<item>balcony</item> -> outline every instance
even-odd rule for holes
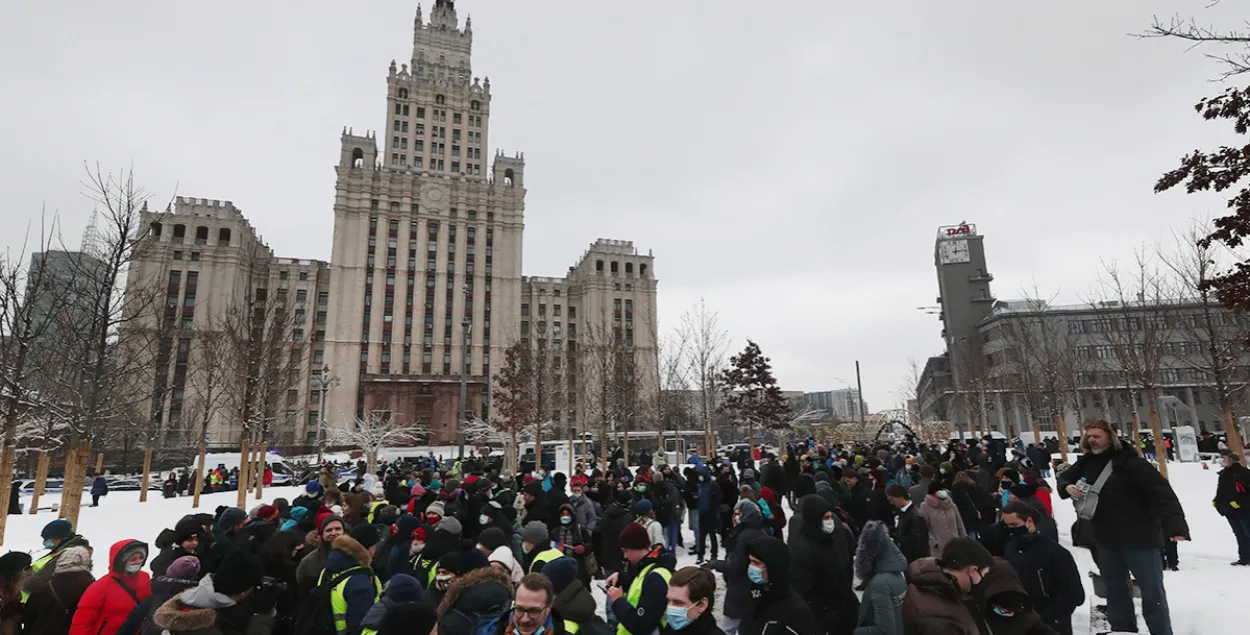
[[[969,282],[982,282],[986,283],[991,282],[995,279],[992,274],[987,272],[983,272],[978,269],[976,273],[969,276]]]

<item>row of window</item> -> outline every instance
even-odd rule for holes
[[[194,236],[194,245],[208,245],[210,230],[208,226],[196,226]],[[187,226],[183,224],[174,224],[172,228],[171,242],[180,243],[185,242]],[[219,228],[217,244],[223,246],[230,246],[232,235],[230,228]],[[149,230],[150,237],[154,239],[161,238],[163,231],[163,223],[156,221],[151,223]]]

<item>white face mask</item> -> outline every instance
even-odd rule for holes
[[[826,534],[832,534],[836,528],[836,521],[833,519],[827,519],[822,521],[822,529]]]
[[[129,564],[124,567],[127,574],[135,574],[139,572],[142,568],[142,564]]]
[[[419,553],[424,549],[425,543],[419,543],[410,545],[410,555],[415,555]]]
[[[487,515],[479,515],[479,525],[488,525],[491,521],[491,517]]]

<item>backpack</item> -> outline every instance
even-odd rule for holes
[[[366,569],[362,567],[353,567],[324,580],[310,591],[300,602],[296,612],[297,616],[293,632],[303,635],[337,635],[331,603],[331,596],[334,587],[351,576]]]
[[[452,610],[451,613],[457,615],[471,626],[471,635],[496,635],[504,631],[510,615],[510,610],[500,610],[482,613],[472,614],[457,610]]]

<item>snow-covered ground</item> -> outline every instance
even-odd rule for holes
[[[1179,545],[1180,571],[1164,573],[1175,634],[1180,635],[1219,635],[1245,632],[1247,622],[1238,599],[1250,585],[1250,567],[1233,567],[1228,564],[1237,558],[1236,542],[1226,521],[1211,506],[1219,468],[1203,470],[1199,464],[1170,464],[1171,481],[1185,509],[1193,540]],[[139,491],[110,493],[97,509],[89,507],[89,496],[80,514],[79,531],[95,545],[96,572],[106,570],[108,546],[121,539],[134,538],[151,544],[162,528],[169,527],[182,515],[192,512],[190,497],[163,500],[159,492],[150,492],[148,502],[138,503]],[[9,516],[3,550],[20,550],[42,555],[40,529],[58,515],[46,510],[35,515]],[[1070,502],[1056,500],[1055,511],[1062,539],[1070,549],[1070,527],[1076,518]],[[233,492],[203,495],[199,511],[212,513],[218,505],[235,505],[238,495]],[[1088,612],[1091,602],[1098,602],[1087,579],[1086,588],[1087,602],[1074,617],[1076,634],[1088,633]],[[1082,572],[1096,569],[1087,550],[1078,548],[1071,549]],[[276,497],[294,498],[299,490],[291,487],[266,488],[265,503]],[[683,548],[678,551],[679,566],[695,565],[695,559]],[[41,508],[60,500],[56,493],[41,497]],[[682,527],[687,547],[695,540],[687,527]],[[30,496],[22,495],[22,504],[29,505]],[[602,592],[594,588],[602,606]],[[250,498],[248,508],[260,503]],[[1139,627],[1145,632],[1144,621]]]

